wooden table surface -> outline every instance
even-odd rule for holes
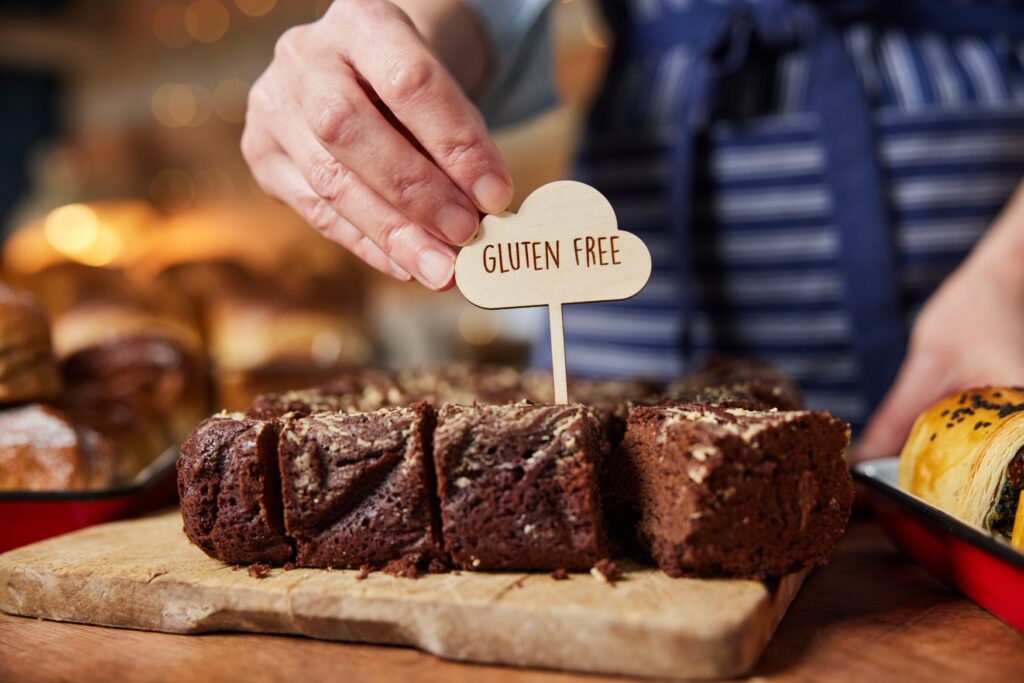
[[[873,521],[854,521],[828,567],[814,573],[796,599],[754,673],[757,680],[881,683],[885,681],[1024,681],[1024,637],[924,573],[896,551]],[[52,622],[0,615],[0,681],[66,680],[71,681],[215,681],[338,680],[373,683],[397,681],[515,683],[626,680],[550,672],[453,663],[408,649],[324,642],[291,637],[227,634],[184,636],[129,631]]]

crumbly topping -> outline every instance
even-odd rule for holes
[[[760,411],[738,408],[716,409],[695,404],[682,406],[670,406],[657,408],[665,415],[661,430],[655,441],[662,446],[667,438],[666,433],[674,427],[684,423],[695,423],[714,436],[737,436],[746,443],[751,443],[760,434],[766,430],[781,424],[792,422],[808,415],[808,411],[791,411],[781,412],[774,409],[767,411]],[[701,453],[705,458],[713,453],[705,451]],[[694,456],[700,461],[700,456]]]

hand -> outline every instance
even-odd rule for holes
[[[914,325],[908,353],[892,389],[873,416],[853,452],[853,461],[899,454],[917,416],[932,404],[949,393],[977,386],[1024,384],[1024,292],[988,262],[972,257],[950,276],[923,308]]]
[[[346,0],[334,3],[319,21],[290,29],[278,40],[273,61],[252,87],[241,150],[263,190],[289,205],[314,227],[379,270],[405,281],[412,276],[431,289],[442,290],[452,285],[455,245],[467,243],[476,233],[480,212],[497,213],[507,208],[513,193],[511,177],[479,114],[446,69],[431,52],[408,16],[392,3],[381,0]]]

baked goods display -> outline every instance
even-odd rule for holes
[[[41,305],[28,293],[0,283],[0,404],[15,404],[51,398],[60,390],[60,379],[57,364],[52,351],[49,321]]]
[[[42,491],[78,491],[107,487],[116,481],[115,472],[119,454],[110,442],[92,429],[73,423],[66,415],[52,407],[36,404],[30,404],[0,411],[0,491],[13,490]]]
[[[664,395],[651,395],[647,383],[594,382],[590,397],[604,406],[552,405],[527,399],[538,377],[497,368],[452,367],[438,371],[345,373],[329,386],[256,398],[245,413],[220,415],[203,422],[186,442],[179,465],[179,488],[187,536],[212,557],[229,562],[295,563],[303,566],[381,568],[403,574],[443,569],[548,571],[586,569],[622,552],[653,563],[672,576],[718,576],[773,577],[824,563],[847,523],[853,490],[842,454],[849,441],[849,426],[825,413],[779,409],[747,397],[744,406],[681,402]],[[724,396],[748,370],[736,370],[723,385],[689,379],[693,389]],[[758,374],[758,392],[777,398],[787,393]]]
[[[984,387],[951,394],[927,409],[916,421],[899,458],[898,481],[900,487],[933,505],[1024,550],[1024,416],[1024,387]]]

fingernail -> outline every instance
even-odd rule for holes
[[[451,257],[441,252],[433,250],[427,250],[420,255],[418,261],[418,267],[421,276],[429,286],[438,289],[447,285],[452,276],[454,268],[454,262]]]
[[[452,243],[460,246],[468,242],[475,236],[478,225],[477,215],[456,204],[448,204],[439,211],[436,219],[437,227]]]
[[[411,275],[407,271],[402,268],[395,262],[389,258],[388,262],[388,266],[393,276],[402,281],[408,281],[411,279]]]
[[[473,195],[478,205],[487,213],[499,213],[506,210],[513,197],[513,189],[510,183],[493,172],[488,172],[475,182],[472,188]]]

